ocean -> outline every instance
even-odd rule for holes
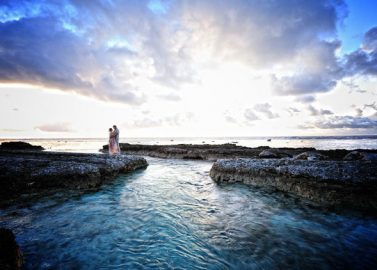
[[[0,210],[0,227],[10,228],[14,233],[25,258],[25,269],[320,269],[374,269],[377,264],[377,217],[350,211],[333,212],[282,192],[268,191],[240,184],[217,184],[208,176],[213,162],[190,160],[147,158],[149,164],[148,168],[128,174],[122,174],[95,190],[82,191],[76,190],[58,192],[52,195],[19,202]],[[252,138],[122,138],[121,142],[150,144],[205,143],[235,143],[239,145],[252,146],[268,145],[272,147],[314,147],[320,149],[349,148],[376,148],[377,136],[359,137],[273,137],[269,142],[266,137]],[[97,152],[108,141],[104,139],[28,139],[23,141],[42,146],[51,151]]]
[[[215,144],[234,143],[240,146],[255,147],[261,146],[280,147],[313,147],[319,150],[340,149],[345,149],[349,150],[356,149],[377,149],[377,135],[371,135],[367,136],[299,136],[265,137],[170,137],[130,138],[120,137],[120,143],[143,144],[155,144],[159,145],[170,144]],[[65,138],[35,139],[27,138],[25,139],[0,139],[0,142],[21,140],[32,144],[39,145],[50,151],[68,151],[94,153],[101,149],[103,145],[107,144],[107,138]]]
[[[216,184],[208,175],[213,162],[172,159],[147,158],[149,167],[130,174],[122,174],[98,189],[86,192],[67,191],[23,203],[18,203],[0,211],[0,227],[12,229],[24,255],[26,269],[236,269],[377,269],[377,217],[348,212],[334,213],[320,207],[315,207],[305,201],[281,192],[267,191],[240,184]]]

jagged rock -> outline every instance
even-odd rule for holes
[[[328,158],[327,156],[320,154],[316,152],[304,152],[298,155],[293,158],[295,160],[307,160],[311,161],[318,160],[327,160]]]
[[[16,141],[14,142],[3,142],[0,146],[0,150],[32,150],[34,151],[43,150],[45,149],[41,146],[38,146],[32,145],[28,143],[20,141]]]
[[[373,161],[377,161],[377,155],[376,153],[372,153],[357,151],[353,151],[349,153],[342,159],[347,160],[356,160]]]
[[[17,198],[22,194],[39,193],[59,189],[83,189],[97,187],[102,184],[105,180],[120,173],[125,173],[133,171],[139,168],[145,168],[148,164],[144,158],[140,157],[126,155],[110,156],[106,154],[61,153],[55,152],[8,151],[0,151],[0,202]]]
[[[377,176],[375,173],[377,170],[377,162],[343,161],[309,161],[305,160],[249,159],[223,159],[214,163],[210,171],[210,175],[213,180],[217,182],[240,182],[259,187],[287,192],[306,198],[318,203],[326,205],[344,206],[354,208],[370,209],[377,210]]]
[[[8,270],[21,269],[23,262],[22,254],[20,249],[16,242],[15,237],[11,230],[3,228],[0,228],[0,269],[4,270]]]

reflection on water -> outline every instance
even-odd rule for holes
[[[292,268],[309,269],[326,269],[350,267],[371,268],[377,264],[377,219],[370,217],[362,217],[349,214],[335,214],[312,208],[281,193],[268,193],[241,185],[216,185],[208,176],[211,162],[149,159],[150,166],[146,170],[118,178],[114,183],[106,185],[98,191],[84,194],[62,194],[40,200],[30,204],[6,209],[1,212],[0,226],[5,226],[13,229],[24,252],[28,269],[154,269],[288,269]]]

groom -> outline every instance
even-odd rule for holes
[[[117,148],[117,152],[119,155],[120,151],[119,138],[119,134],[120,132],[116,125],[113,125],[114,132],[115,138]]]

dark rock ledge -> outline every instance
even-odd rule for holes
[[[23,262],[23,258],[22,253],[17,243],[16,242],[15,237],[12,231],[8,229],[4,228],[0,228],[0,269],[7,270],[13,270],[22,269]]]
[[[322,205],[346,207],[377,211],[377,161],[327,161],[322,160],[316,161],[284,159],[223,159],[214,163],[210,171],[210,175],[213,180],[217,182],[242,182],[253,186],[282,191],[294,194],[311,200]]]
[[[193,160],[206,160],[215,161],[222,158],[232,158],[253,157],[258,158],[258,154],[271,147],[264,146],[253,148],[238,146],[235,144],[228,143],[224,144],[204,144],[200,145],[196,144],[186,144],[164,145],[151,145],[135,144],[121,143],[120,146],[122,153],[127,153],[127,154],[148,156],[162,158],[190,159]],[[314,148],[274,148],[274,152],[276,152],[278,156],[292,156],[306,151],[315,150]],[[106,153],[108,150],[108,145],[104,145],[101,151]]]
[[[253,147],[255,148],[239,146],[238,145],[229,143],[225,144],[204,144],[200,145],[190,144],[160,145],[151,145],[135,144],[121,143],[120,146],[123,153],[163,158],[189,159],[196,160],[205,160],[216,161],[217,159],[234,158],[254,158],[258,159],[265,158],[286,158],[290,157],[298,159],[319,160],[327,159],[330,160],[343,160],[344,157],[352,152],[351,150],[338,149],[334,150],[317,150],[314,148],[271,148],[267,146]],[[352,151],[356,154],[349,155],[348,159],[368,159],[373,158],[377,160],[377,149],[372,150],[364,150]],[[104,145],[100,151],[107,153],[108,149],[108,145]]]
[[[111,156],[104,154],[64,153],[59,152],[23,151],[6,151],[2,150],[0,153],[0,205],[18,198],[23,194],[41,193],[45,191],[50,192],[57,189],[84,189],[98,187],[105,181],[118,174],[130,172],[140,168],[144,168],[148,166],[147,161],[141,157],[127,155]]]
[[[13,141],[9,142],[5,142],[1,143],[0,148],[0,150],[23,150],[40,151],[45,149],[41,146],[37,145],[32,145],[29,143],[21,141]]]

